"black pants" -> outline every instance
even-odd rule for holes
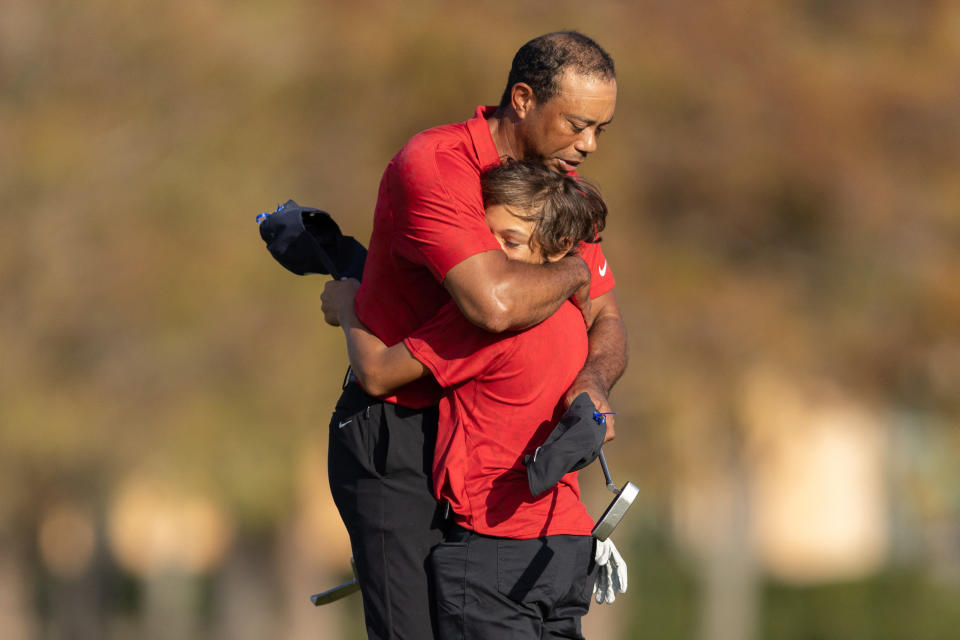
[[[332,495],[349,534],[362,594],[367,632],[370,640],[429,640],[434,637],[435,613],[433,586],[427,567],[429,552],[442,538],[442,517],[432,492],[431,473],[437,426],[437,411],[435,407],[424,410],[411,410],[381,401],[367,394],[354,382],[346,385],[331,419],[328,460],[328,471]]]
[[[594,561],[594,542],[591,536],[556,535],[527,540],[519,540],[480,535],[453,525],[441,545],[436,546],[431,555],[431,566],[437,590],[439,639],[444,640],[536,640],[559,639],[582,640],[581,619],[588,611],[597,567]]]

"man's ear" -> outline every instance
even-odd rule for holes
[[[511,98],[511,105],[519,118],[524,119],[536,105],[536,101],[533,90],[528,84],[522,82],[518,82],[513,85],[510,92]]]

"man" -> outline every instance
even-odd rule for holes
[[[607,393],[626,366],[624,326],[613,293],[614,280],[598,245],[585,245],[580,254],[546,264],[529,264],[508,259],[486,225],[480,185],[480,173],[504,157],[541,162],[557,172],[572,173],[597,147],[598,137],[613,118],[616,98],[615,70],[610,56],[592,40],[574,31],[544,35],[525,44],[516,54],[499,107],[479,107],[473,120],[439,127],[415,135],[390,162],[381,181],[369,251],[355,309],[359,320],[387,345],[395,345],[427,321],[452,298],[467,319],[490,332],[531,327],[552,315],[568,298],[575,297],[590,333],[587,361],[569,389],[568,399],[586,391],[600,411],[608,411]],[[347,383],[330,423],[329,470],[332,494],[349,532],[363,597],[369,638],[423,639],[433,636],[432,589],[426,568],[430,549],[442,539],[443,517],[431,492],[431,472],[440,388],[432,378],[422,378],[381,401],[368,395],[354,380]],[[615,434],[609,420],[607,439]]]

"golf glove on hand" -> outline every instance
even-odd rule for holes
[[[598,566],[598,572],[593,591],[597,604],[605,603],[612,604],[616,598],[616,593],[625,593],[627,589],[627,567],[624,560],[616,548],[612,540],[608,538],[602,541],[598,540],[596,544],[595,561]]]

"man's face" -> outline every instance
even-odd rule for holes
[[[560,92],[544,103],[536,103],[525,113],[518,129],[524,160],[540,160],[551,169],[563,173],[573,172],[588,155],[596,150],[599,136],[613,118],[616,100],[616,81],[578,74],[568,70],[560,77]]]

